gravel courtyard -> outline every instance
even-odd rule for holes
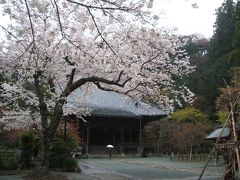
[[[168,158],[160,157],[146,158],[115,158],[111,159],[105,158],[96,158],[82,159],[78,162],[81,169],[81,173],[74,173],[52,172],[51,173],[52,176],[58,176],[54,180],[93,180],[159,180],[178,180],[182,179],[187,180],[193,180],[197,179],[204,165],[204,162],[176,162],[172,161]],[[212,163],[210,163],[202,179],[205,180],[220,180],[224,171],[224,164],[215,165]],[[0,180],[19,180],[26,179],[26,173],[22,172],[22,174],[5,176],[0,176]]]
[[[204,162],[174,162],[169,160],[169,158],[157,157],[152,158],[135,158],[117,159],[119,158],[113,159],[88,159],[80,160],[80,165],[83,174],[91,177],[95,177],[97,179],[139,179],[137,180],[144,179],[188,179],[190,180],[197,179],[204,165]],[[224,165],[215,165],[210,163],[202,179],[220,179],[224,171]]]

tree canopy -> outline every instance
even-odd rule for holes
[[[62,115],[73,113],[84,115],[87,110],[82,107],[74,107],[74,109],[63,109],[63,105],[67,102],[67,97],[78,88],[91,90],[94,86],[103,90],[127,94],[137,100],[147,97],[146,99],[153,98],[154,102],[172,111],[174,102],[187,101],[191,101],[193,95],[186,86],[179,84],[175,86],[175,77],[181,77],[190,73],[193,69],[189,63],[189,58],[183,47],[185,40],[180,38],[171,30],[164,30],[158,29],[153,26],[157,17],[149,14],[148,9],[152,7],[153,1],[137,0],[129,1],[87,0],[79,1],[69,0],[49,1],[22,0],[18,1],[1,1],[4,15],[10,19],[11,23],[1,27],[7,38],[0,42],[1,49],[0,53],[1,73],[9,80],[2,84],[2,95],[6,101],[0,105],[6,107],[1,123],[5,123],[6,128],[18,128],[34,123],[42,130],[42,171],[48,168],[48,154],[49,142],[53,137],[59,124]],[[19,99],[24,103],[24,107],[19,103]]]
[[[176,112],[171,115],[171,119],[172,119],[178,122],[183,123],[188,123],[186,122],[191,123],[202,122],[206,122],[208,118],[207,115],[206,115],[200,111],[192,107],[188,107],[190,108],[185,108],[181,110],[176,111]]]
[[[196,71],[191,74],[187,80],[186,83],[189,87],[196,95],[196,104],[198,108],[208,113],[211,119],[216,119],[216,99],[220,94],[220,88],[224,88],[226,86],[225,81],[230,85],[232,74],[231,69],[239,66],[239,58],[240,56],[238,43],[239,35],[239,2],[235,3],[234,1],[230,0],[225,0],[221,7],[217,8],[216,14],[217,18],[214,26],[215,28],[214,33],[210,41],[206,56],[199,61],[203,63],[197,63]]]

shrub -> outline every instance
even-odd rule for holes
[[[71,153],[76,146],[76,141],[71,136],[67,136],[66,141],[64,141],[63,137],[58,135],[56,135],[56,137],[52,140],[50,148],[50,153],[49,162],[50,168],[54,168],[52,169],[58,168],[67,171],[74,171],[75,167],[77,166],[77,162],[76,159],[73,158]]]
[[[75,137],[69,134],[66,136],[66,141],[64,140],[64,136],[62,135],[57,134],[56,137],[57,138],[62,139],[64,141],[71,151],[73,150],[71,149],[74,149],[77,145],[77,141]]]
[[[16,170],[17,168],[17,164],[15,158],[14,152],[12,152],[0,151],[0,169],[5,170]]]
[[[22,156],[24,163],[25,168],[27,168],[31,167],[31,159],[33,156],[33,147],[34,137],[33,133],[29,132],[26,132],[21,135],[21,142]]]
[[[50,150],[51,154],[60,155],[61,153],[61,155],[70,153],[71,150],[70,149],[67,145],[67,144],[62,138],[56,137],[52,140],[50,147]]]
[[[58,155],[54,154],[56,155],[51,155],[49,159],[49,164],[50,168],[57,169],[55,168],[60,169],[61,169],[65,171],[74,171],[76,166],[77,166],[77,160],[70,156],[66,155]]]

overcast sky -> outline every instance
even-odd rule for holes
[[[201,34],[208,38],[212,36],[213,32],[213,26],[216,18],[215,14],[215,10],[220,7],[224,0],[154,0],[154,4],[153,9],[154,13],[157,14],[162,13],[159,23],[160,26],[165,26],[172,27],[174,26],[178,28],[178,33],[186,35],[197,33]]]

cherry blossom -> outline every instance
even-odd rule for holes
[[[0,123],[8,123],[7,129],[12,123],[12,128],[28,126],[32,123],[38,124],[42,130],[42,137],[43,151],[45,152],[50,139],[53,137],[63,113],[65,114],[74,113],[80,117],[89,114],[90,110],[84,108],[69,105],[63,107],[68,96],[77,89],[90,90],[95,87],[108,91],[114,91],[128,95],[137,101],[143,99],[153,102],[169,112],[173,111],[174,103],[191,102],[193,95],[184,85],[176,86],[175,81],[193,71],[189,63],[189,57],[184,49],[185,41],[176,35],[173,30],[155,28],[158,17],[149,13],[148,8],[152,7],[153,0],[53,0],[21,0],[17,1],[13,0],[6,1],[1,0],[0,4],[3,9],[3,15],[9,18],[9,23],[0,27],[6,35],[5,39],[0,42],[1,49],[0,54],[1,72],[7,80],[2,85],[1,95],[4,99],[1,105],[4,109],[5,118],[1,118]],[[15,119],[15,125],[11,119]],[[23,115],[16,118],[19,114]],[[9,118],[11,114],[14,116]]]

